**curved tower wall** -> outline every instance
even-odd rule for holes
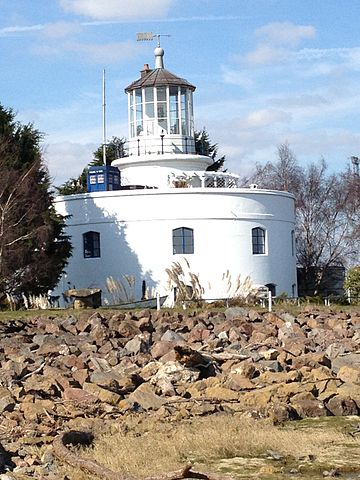
[[[118,283],[125,284],[124,288],[136,299],[141,298],[145,284],[148,290],[157,291],[161,294],[170,294],[172,286],[166,270],[177,262],[184,268],[184,282],[190,284],[190,272],[196,275],[203,290],[203,298],[211,299],[232,297],[236,292],[236,285],[249,277],[253,284],[261,285],[272,284],[276,285],[276,295],[284,292],[289,296],[296,296],[296,266],[292,232],[294,228],[294,201],[291,195],[274,191],[239,189],[184,189],[105,192],[57,198],[57,211],[70,216],[67,227],[74,247],[73,256],[67,269],[67,274],[59,284],[59,293],[70,287],[82,288],[91,287],[101,287],[106,302],[114,303],[113,295],[106,289],[106,279],[111,277]],[[194,253],[188,254],[173,253],[173,229],[185,228],[193,231]],[[84,258],[83,234],[90,231],[98,232],[100,236],[100,258]],[[264,254],[253,254],[252,233],[253,228],[262,228],[266,233]],[[129,287],[126,278],[135,278],[135,286]]]

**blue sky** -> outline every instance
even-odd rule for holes
[[[124,87],[137,78],[144,63],[153,64],[154,43],[136,42],[136,33],[142,31],[171,34],[161,42],[165,50],[165,68],[195,84],[195,123],[197,130],[206,127],[213,141],[219,142],[221,154],[227,155],[227,168],[241,175],[247,174],[255,163],[275,159],[278,144],[287,141],[302,164],[324,157],[332,171],[337,171],[349,163],[349,155],[360,155],[360,43],[359,36],[360,0],[31,0],[0,0],[1,17],[0,30],[0,103],[17,111],[19,121],[32,123],[44,133],[44,154],[55,184],[60,184],[71,176],[77,176],[92,157],[92,152],[102,143],[102,69],[106,68],[107,86],[108,137],[127,136],[127,103]]]

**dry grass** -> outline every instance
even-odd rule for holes
[[[82,454],[95,459],[113,470],[129,476],[142,477],[177,469],[188,462],[205,465],[202,469],[216,469],[216,460],[235,457],[260,457],[270,450],[278,452],[284,456],[298,459],[314,454],[319,462],[325,464],[337,457],[343,460],[348,453],[359,449],[360,439],[354,438],[343,432],[343,428],[329,426],[319,429],[309,428],[283,428],[275,427],[265,421],[258,421],[225,414],[207,417],[197,418],[179,423],[165,423],[149,418],[142,419],[134,418],[128,422],[126,431],[119,424],[119,433],[103,436],[98,439],[93,449]],[[71,479],[83,480],[91,477],[69,469],[67,472]]]

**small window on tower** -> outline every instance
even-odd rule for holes
[[[84,258],[96,258],[100,257],[100,233],[98,232],[90,231],[83,234],[83,246]]]
[[[193,229],[182,227],[173,230],[173,254],[194,254],[194,234]]]
[[[263,228],[257,227],[252,229],[252,253],[255,254],[265,254],[265,231]]]

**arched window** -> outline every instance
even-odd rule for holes
[[[173,254],[194,254],[194,240],[193,229],[188,228],[184,227],[181,227],[173,230]]]
[[[90,231],[83,234],[83,246],[84,258],[96,258],[100,257],[100,233],[98,232]]]
[[[252,253],[255,254],[265,254],[265,230],[259,227],[257,227],[252,229]]]

